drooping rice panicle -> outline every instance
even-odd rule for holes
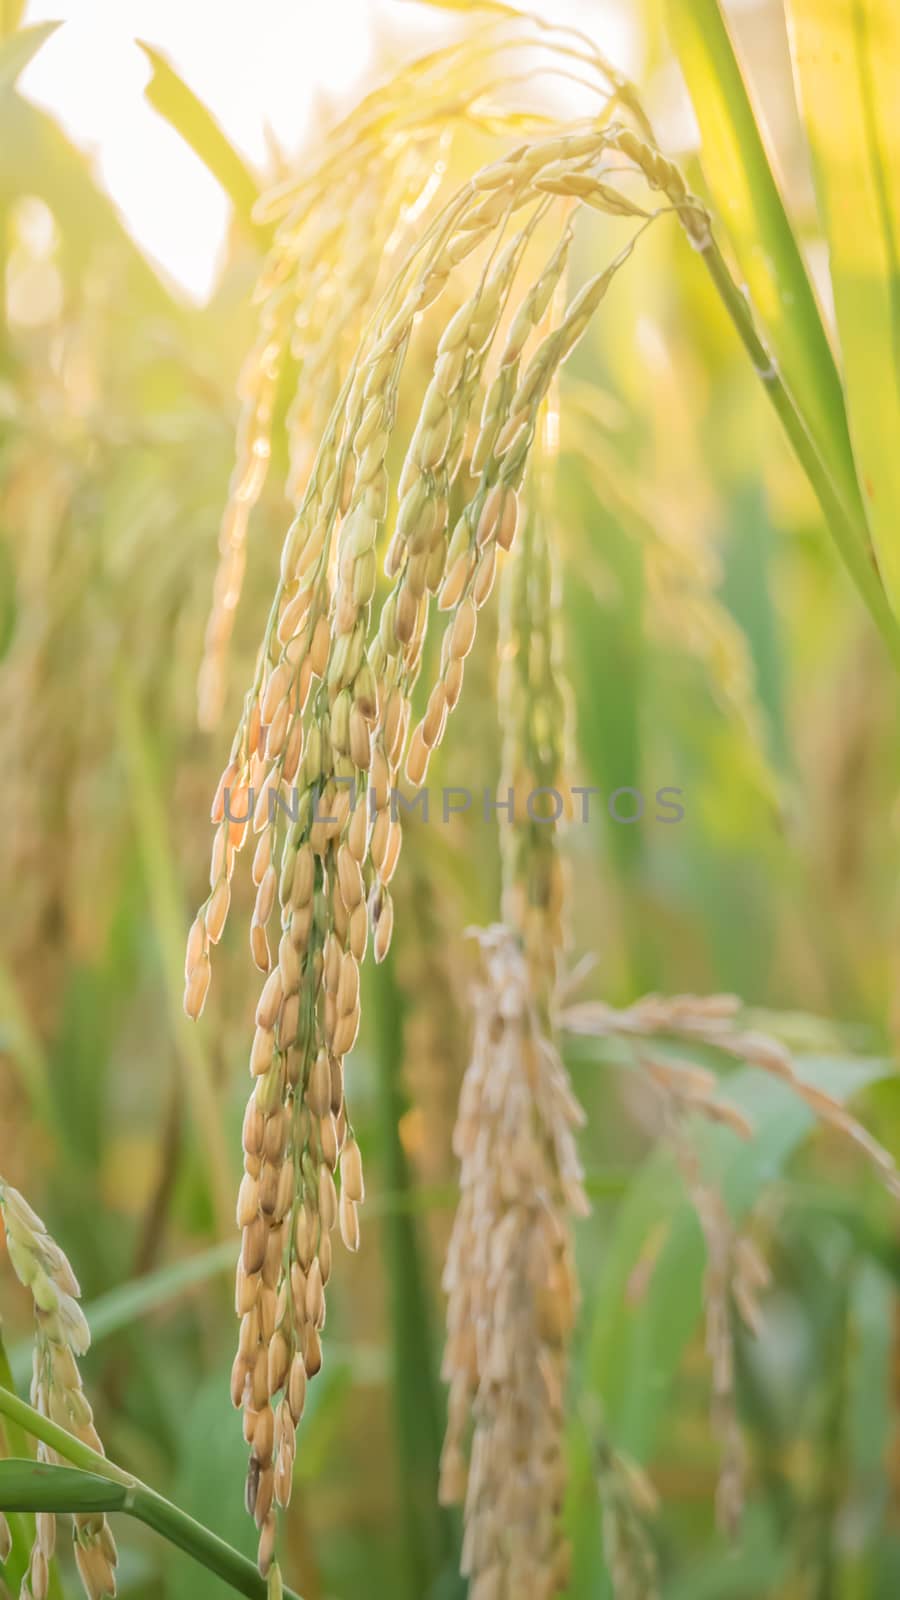
[[[632,1040],[667,1037],[704,1046],[779,1078],[812,1110],[819,1121],[860,1150],[890,1192],[900,1197],[900,1174],[890,1153],[876,1141],[839,1100],[802,1077],[791,1053],[781,1041],[753,1027],[745,1026],[741,1018],[742,1002],[737,996],[726,994],[706,996],[685,995],[668,997],[650,994],[621,1011],[596,1001],[567,1007],[559,1019],[563,1031],[600,1037],[618,1036]]]
[[[637,234],[565,304],[560,293],[576,211],[588,207],[635,219],[640,232],[653,218],[599,177],[624,134],[608,124],[609,92],[604,115],[532,139],[483,169],[437,208],[383,287],[348,363],[314,454],[282,553],[281,572],[253,683],[215,799],[210,893],[191,930],[185,964],[187,1012],[199,1016],[209,987],[211,950],[225,931],[235,859],[252,831],[257,837],[252,873],[257,892],[250,934],[252,958],[264,976],[250,1063],[254,1084],[244,1123],[244,1174],[237,1209],[242,1242],[235,1298],[242,1325],[231,1384],[251,1448],[247,1503],[260,1529],[260,1566],[271,1564],[275,1541],[274,1503],[287,1504],[305,1384],[319,1369],[333,1226],[356,1249],[363,1174],[344,1095],[344,1062],[359,1026],[359,971],[370,923],[376,961],[386,954],[394,921],[390,889],[403,838],[392,796],[401,771],[418,787],[462,690],[465,663],[501,557],[516,536],[522,489],[548,393],[634,245]],[[371,162],[418,124],[410,105],[390,90],[365,102],[299,187],[276,204],[298,219],[312,196],[347,172],[350,140],[366,130],[357,161]],[[431,376],[407,443],[394,506],[388,469],[408,353],[433,334],[435,303],[444,292],[456,302],[431,353]],[[421,670],[433,596],[449,615],[423,718],[410,733],[412,695]],[[558,941],[558,864],[549,854],[525,888],[525,910],[543,870],[554,880],[538,895],[549,941]],[[549,614],[540,615],[532,595],[530,630],[546,638],[538,691],[549,707],[553,692]],[[555,242],[530,287],[515,305],[515,280],[524,260],[549,233]],[[386,541],[387,596],[376,606],[380,553]],[[559,766],[553,736],[538,757],[541,772]],[[461,91],[453,115],[468,114],[478,96]],[[503,113],[479,111],[482,126],[504,129]],[[481,401],[481,423],[473,442],[470,421]],[[434,106],[418,132],[434,133]],[[278,908],[277,954],[268,938]],[[300,388],[294,416],[311,403]],[[463,505],[450,533],[451,502]]]
[[[535,991],[547,1005],[553,994],[563,942],[564,869],[557,843],[557,824],[571,813],[566,774],[568,707],[560,672],[555,622],[559,596],[545,512],[535,495],[523,520],[522,536],[504,578],[504,618],[500,649],[500,705],[503,729],[503,764],[498,801],[512,807],[508,823],[500,829],[504,888],[503,919],[518,932],[534,975]]]
[[[733,1534],[739,1523],[744,1501],[745,1448],[735,1406],[732,1304],[753,1333],[760,1327],[759,1296],[769,1282],[768,1268],[747,1233],[737,1231],[720,1191],[704,1174],[685,1124],[692,1113],[724,1125],[744,1139],[753,1138],[754,1126],[745,1113],[722,1096],[716,1074],[701,1066],[648,1051],[647,1040],[689,1042],[742,1061],[780,1079],[812,1110],[819,1122],[862,1152],[890,1193],[900,1197],[900,1176],[892,1157],[836,1098],[803,1079],[783,1042],[743,1022],[741,999],[731,994],[665,997],[652,994],[621,1010],[596,1001],[567,1007],[557,1018],[564,1032],[601,1038],[616,1037],[627,1042],[664,1104],[665,1124],[703,1232],[707,1253],[704,1293],[707,1350],[711,1363],[713,1392],[711,1418],[722,1454],[716,1505],[721,1525]]]
[[[90,1332],[79,1304],[80,1288],[67,1258],[19,1192],[0,1178],[0,1214],[3,1218],[8,1253],[16,1274],[34,1300],[35,1322],[31,1403],[39,1412],[97,1452],[104,1453],[75,1359],[89,1348]],[[88,1600],[102,1600],[116,1595],[116,1546],[106,1518],[98,1514],[80,1514],[73,1517],[74,1558]],[[49,1568],[56,1546],[56,1515],[43,1511],[36,1513],[36,1536],[22,1594],[33,1600],[44,1600],[48,1592]],[[37,1448],[38,1460],[64,1465],[62,1457],[39,1440]]]
[[[454,1144],[460,1164],[460,1198],[444,1274],[448,1303],[448,1334],[443,1371],[451,1388],[441,1477],[442,1499],[465,1504],[463,1563],[473,1600],[507,1600],[524,1593],[548,1600],[566,1583],[567,1551],[559,1520],[564,1492],[563,1414],[568,1345],[577,1299],[570,1230],[571,1216],[587,1210],[573,1133],[582,1118],[559,1057],[546,1036],[532,997],[532,974],[516,937],[500,926],[481,935],[485,977],[475,999],[473,1052],[463,1085]]]
[[[647,1525],[659,1506],[654,1487],[640,1467],[613,1448],[600,1422],[592,1422],[591,1438],[602,1517],[604,1557],[615,1600],[657,1600],[659,1593],[659,1574],[657,1558]]]
[[[201,726],[211,727],[217,721],[224,693],[224,662],[244,575],[248,523],[266,477],[271,451],[271,425],[278,380],[288,348],[299,369],[297,385],[287,418],[290,458],[287,497],[299,505],[319,438],[338,390],[341,363],[349,354],[408,225],[439,187],[446,160],[436,166],[426,155],[437,142],[445,149],[454,122],[482,122],[494,131],[504,128],[505,110],[489,101],[492,91],[517,79],[497,72],[505,53],[542,49],[541,70],[553,73],[570,60],[596,74],[591,84],[608,116],[615,104],[628,108],[640,127],[649,132],[634,89],[585,37],[525,15],[490,25],[478,42],[466,38],[417,62],[368,97],[332,131],[323,155],[316,155],[297,176],[273,191],[258,207],[259,219],[279,224],[255,294],[260,306],[260,332],[240,380],[241,408],[235,467],[220,532],[220,560],[198,689]],[[621,203],[609,189],[610,207]],[[509,126],[523,124],[518,114]]]
[[[769,1282],[769,1272],[748,1235],[737,1231],[719,1188],[704,1175],[687,1127],[687,1117],[698,1112],[716,1122],[723,1123],[744,1139],[752,1137],[753,1125],[739,1111],[714,1097],[715,1077],[699,1068],[640,1057],[663,1101],[665,1133],[672,1146],[703,1235],[706,1252],[703,1292],[706,1331],[705,1340],[712,1380],[711,1425],[720,1450],[715,1510],[721,1527],[733,1537],[739,1530],[745,1501],[746,1449],[736,1407],[734,1341],[731,1306],[735,1305],[748,1327],[756,1334],[762,1322],[757,1298]]]
[[[293,668],[301,711],[312,674],[321,668],[331,689],[348,687],[365,654],[362,626],[347,622],[355,607],[346,572],[370,598],[374,585],[371,550],[386,508],[387,485],[382,464],[394,422],[394,393],[416,315],[438,294],[451,273],[523,196],[541,200],[532,180],[547,165],[582,164],[592,145],[605,144],[603,131],[551,140],[493,171],[485,200],[474,183],[446,207],[429,233],[431,246],[425,263],[404,296],[402,271],[373,337],[354,364],[320,448],[307,491],[286,543],[279,589],[258,675],[219,791],[218,814],[224,789],[257,787],[250,777],[271,779],[272,768],[251,767],[259,741],[260,697],[276,664],[274,630],[284,644],[277,665],[283,674]],[[477,547],[511,540],[515,530],[516,496],[534,438],[537,411],[560,366],[584,332],[614,274],[630,253],[631,245],[578,293],[557,327],[538,346],[520,382],[515,382],[522,342],[529,331],[527,303],[508,341],[499,381],[511,394],[481,471],[480,486],[456,531],[460,545],[468,538]],[[400,480],[406,491],[388,556],[389,572],[403,562],[397,585],[382,612],[373,666],[379,684],[385,656],[402,650],[401,675],[414,678],[420,658],[427,604],[417,592],[430,548],[437,568],[443,544],[429,545],[412,560],[404,545],[407,524],[415,517],[417,539],[435,538],[443,501],[430,486],[449,444],[453,418],[441,385],[455,387],[464,381],[453,364],[466,361],[464,333],[476,331],[484,344],[492,332],[487,312],[498,298],[487,285],[483,317],[475,318],[472,302],[453,317],[437,350],[444,361],[430,401],[436,422],[423,413],[430,451],[440,450],[425,484]],[[441,698],[454,704],[462,683],[462,663],[474,637],[478,598],[487,598],[490,552],[483,552],[477,571],[464,584],[445,638],[442,667],[449,684],[437,694],[428,727],[442,726]],[[214,852],[213,893],[217,898],[208,939],[197,932],[189,963],[188,1010],[198,1014],[206,994],[208,946],[221,934],[236,833],[222,823]],[[341,528],[335,606],[337,637],[332,648],[327,634],[333,545],[341,511],[348,527]],[[412,781],[421,781],[427,766],[426,727],[415,733],[406,766]],[[278,729],[278,756],[291,712],[288,708]],[[384,712],[402,723],[402,704],[395,701]],[[297,761],[300,741],[296,730],[290,756]],[[501,260],[498,276],[506,269],[509,254]],[[353,468],[351,449],[361,454]]]
[[[225,689],[225,661],[244,575],[249,520],[263,488],[271,456],[273,414],[282,370],[289,357],[297,371],[296,388],[285,419],[290,462],[285,493],[295,507],[301,503],[316,447],[337,398],[343,368],[352,353],[374,299],[377,284],[391,268],[406,217],[427,186],[428,171],[420,141],[414,141],[396,168],[383,172],[376,162],[357,164],[294,225],[280,229],[265,262],[255,296],[260,304],[258,337],[238,383],[242,405],[236,445],[236,462],[220,532],[220,557],[198,686],[200,726],[211,728],[219,720]]]
[[[499,798],[512,808],[503,831],[503,910],[508,923],[482,936],[487,979],[476,1000],[473,1052],[462,1088],[454,1145],[460,1164],[460,1198],[445,1267],[448,1333],[443,1370],[450,1387],[449,1417],[442,1464],[442,1495],[464,1504],[463,1570],[471,1579],[471,1594],[501,1600],[525,1591],[550,1598],[566,1584],[567,1551],[559,1520],[565,1489],[564,1404],[569,1342],[578,1298],[573,1261],[572,1219],[586,1210],[573,1134],[583,1117],[551,1038],[549,1020],[562,934],[563,879],[556,831],[565,806],[566,706],[556,644],[556,594],[546,518],[539,499],[556,436],[555,413],[544,411],[544,457],[524,491],[523,529],[504,574],[500,707],[503,729],[503,765]],[[541,314],[540,301],[533,301],[530,316]]]
[[[242,404],[236,444],[236,459],[219,533],[219,564],[215,575],[212,607],[206,629],[204,652],[198,683],[198,716],[201,727],[214,728],[224,699],[224,661],[243,584],[249,521],[266,479],[271,455],[271,431],[279,377],[284,357],[291,306],[286,293],[268,299],[257,340],[245,362],[237,387]]]

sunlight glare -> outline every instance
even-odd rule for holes
[[[75,143],[91,157],[96,178],[110,193],[133,237],[164,275],[194,301],[208,300],[216,284],[230,217],[230,206],[218,183],[142,96],[151,68],[134,41],[143,38],[166,55],[221,125],[233,144],[261,174],[272,171],[268,136],[290,157],[300,148],[323,97],[343,105],[359,91],[373,62],[377,36],[429,48],[455,20],[447,14],[393,0],[328,0],[313,7],[298,0],[244,0],[28,0],[26,23],[62,18],[63,25],[24,72],[19,84],[27,97],[57,117]],[[637,70],[640,41],[635,20],[622,0],[533,0],[529,9],[556,23],[578,27],[594,36],[613,61],[631,75]],[[587,115],[593,98],[568,82],[557,89],[566,115]]]
[[[260,170],[268,165],[266,129],[286,152],[295,153],[302,141],[320,94],[343,96],[360,82],[371,57],[376,10],[367,0],[346,0],[309,9],[297,0],[256,0],[252,8],[238,0],[28,0],[27,23],[63,18],[63,25],[23,74],[19,84],[28,98],[55,114],[76,144],[93,157],[95,173],[115,201],[131,233],[148,255],[192,298],[203,302],[213,290],[231,210],[217,182],[142,97],[150,66],[133,41],[143,38],[169,57],[201,100],[208,106],[238,150]]]

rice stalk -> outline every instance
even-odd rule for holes
[[[18,1278],[33,1295],[35,1318],[31,1401],[36,1410],[93,1450],[104,1454],[75,1359],[89,1349],[90,1332],[78,1302],[81,1290],[67,1258],[19,1192],[0,1179],[0,1203],[9,1257]],[[105,1515],[77,1514],[73,1519],[74,1556],[87,1600],[103,1600],[116,1595],[116,1546]],[[35,1518],[36,1533],[28,1572],[20,1593],[29,1600],[46,1600],[50,1566],[56,1546],[57,1520],[52,1512],[38,1511]],[[62,1457],[42,1442],[38,1442],[38,1460],[62,1465]]]
[[[530,776],[561,782],[560,707],[545,522],[528,504],[527,471],[540,446],[540,426],[561,367],[582,338],[643,231],[663,212],[676,211],[697,247],[707,248],[710,221],[673,166],[638,128],[609,119],[629,94],[594,61],[604,96],[598,118],[548,129],[530,118],[532,137],[485,166],[434,209],[403,249],[371,308],[371,283],[354,298],[364,326],[310,464],[295,475],[299,500],[252,683],[214,802],[210,893],[190,931],[185,966],[185,1010],[198,1018],[210,984],[212,951],[226,927],[236,857],[253,832],[256,898],[250,931],[251,955],[263,978],[250,1061],[253,1084],[243,1129],[244,1173],[236,1211],[242,1238],[235,1293],[241,1331],[231,1384],[251,1450],[246,1503],[260,1530],[260,1569],[271,1564],[276,1531],[274,1505],[287,1505],[306,1384],[319,1370],[334,1226],[352,1251],[358,1246],[363,1169],[344,1092],[344,1063],[360,1028],[359,968],[371,933],[376,963],[387,954],[393,925],[392,885],[403,832],[394,796],[402,774],[418,790],[462,692],[466,662],[500,564],[522,523],[528,530],[518,576],[506,693],[516,703],[506,765],[519,792],[517,827],[511,830],[504,915],[525,947],[545,1020],[561,931],[562,876],[551,834],[520,808]],[[362,103],[295,188],[276,197],[268,215],[288,213],[275,242],[290,260],[325,183],[342,182],[353,164],[385,162],[434,129],[438,112],[417,107],[396,83]],[[412,70],[406,83],[445,82],[444,114],[467,115],[493,134],[521,130],[522,117],[487,102],[487,85],[461,86],[475,46],[466,42]],[[563,284],[576,218],[587,209],[629,220],[634,231],[612,260],[567,299]],[[431,367],[395,485],[393,471],[404,380],[412,354]],[[421,720],[411,727],[413,699],[435,610],[447,618]],[[567,1205],[582,1201],[574,1157],[556,1129],[556,1184]],[[557,1062],[546,1028],[534,1035],[530,1012],[512,1030],[524,1057]],[[647,210],[619,186],[623,174],[640,177],[663,201]],[[456,305],[436,329],[434,306],[449,291]],[[301,374],[294,419],[311,407]],[[496,967],[515,975],[517,962],[507,953]],[[547,1087],[534,1083],[536,1117]],[[563,1086],[567,1118],[578,1115]]]

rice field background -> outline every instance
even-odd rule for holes
[[[316,1600],[738,1600],[889,1600],[900,1590],[900,1097],[897,1090],[900,335],[900,26],[888,0],[671,0],[629,8],[636,82],[602,55],[622,16],[600,0],[533,18],[514,7],[391,0],[379,7],[375,55],[361,87],[317,99],[303,146],[249,162],[173,60],[164,30],[143,43],[149,105],[220,186],[231,222],[213,289],[200,303],[152,260],[110,200],[89,157],[21,85],[55,28],[10,0],[0,7],[0,699],[5,743],[0,952],[0,1594],[200,1600],[235,1592]],[[250,16],[226,7],[221,28],[251,41]]]

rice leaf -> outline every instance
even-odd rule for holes
[[[694,1207],[679,1195],[682,1186],[671,1153],[659,1147],[638,1173],[619,1209],[589,1315],[584,1382],[601,1402],[614,1445],[642,1463],[651,1459],[684,1349],[702,1314],[705,1251]],[[760,1194],[782,1171],[815,1122],[812,1112],[786,1085],[744,1067],[728,1079],[728,1098],[751,1116],[757,1132],[751,1142],[739,1148],[733,1134],[721,1128],[703,1130],[702,1148],[704,1169],[719,1182],[735,1220],[747,1214]],[[599,1556],[591,1461],[581,1440],[574,1442],[569,1514],[575,1555],[575,1593],[592,1593]],[[892,1072],[885,1062],[805,1059],[798,1064],[801,1075],[843,1101]]]
[[[208,109],[198,98],[163,54],[143,41],[136,41],[154,69],[145,89],[145,96],[150,104],[175,130],[219,183],[234,206],[237,215],[247,228],[266,234],[267,230],[258,230],[252,219],[253,209],[260,194],[255,178]]]
[[[60,26],[59,21],[49,21],[19,30],[0,40],[0,92],[12,89],[22,73],[46,42]]]
[[[396,1442],[402,1487],[408,1594],[426,1594],[444,1569],[453,1549],[452,1519],[446,1510],[437,1504],[442,1432],[441,1400],[435,1382],[437,1362],[433,1348],[429,1297],[419,1229],[414,1215],[401,1211],[387,1218],[383,1240],[389,1266]],[[382,967],[377,986],[367,973],[367,986],[375,1021],[375,1046],[386,1168],[391,1188],[403,1195],[415,1187],[399,1129],[405,1105],[400,1069],[403,1058],[403,998],[390,956]]]
[[[829,463],[835,484],[849,511],[859,514],[860,500],[840,380],[816,299],[775,177],[763,136],[718,0],[669,0],[667,11],[670,30],[691,97],[702,139],[701,162],[714,206],[725,227],[754,306],[783,379],[803,415],[820,455]]]
[[[892,0],[787,0],[795,80],[809,140],[820,218],[828,244],[851,438],[869,527],[884,583],[896,613],[900,608],[900,540],[895,519],[900,497],[900,91],[900,13]]]

